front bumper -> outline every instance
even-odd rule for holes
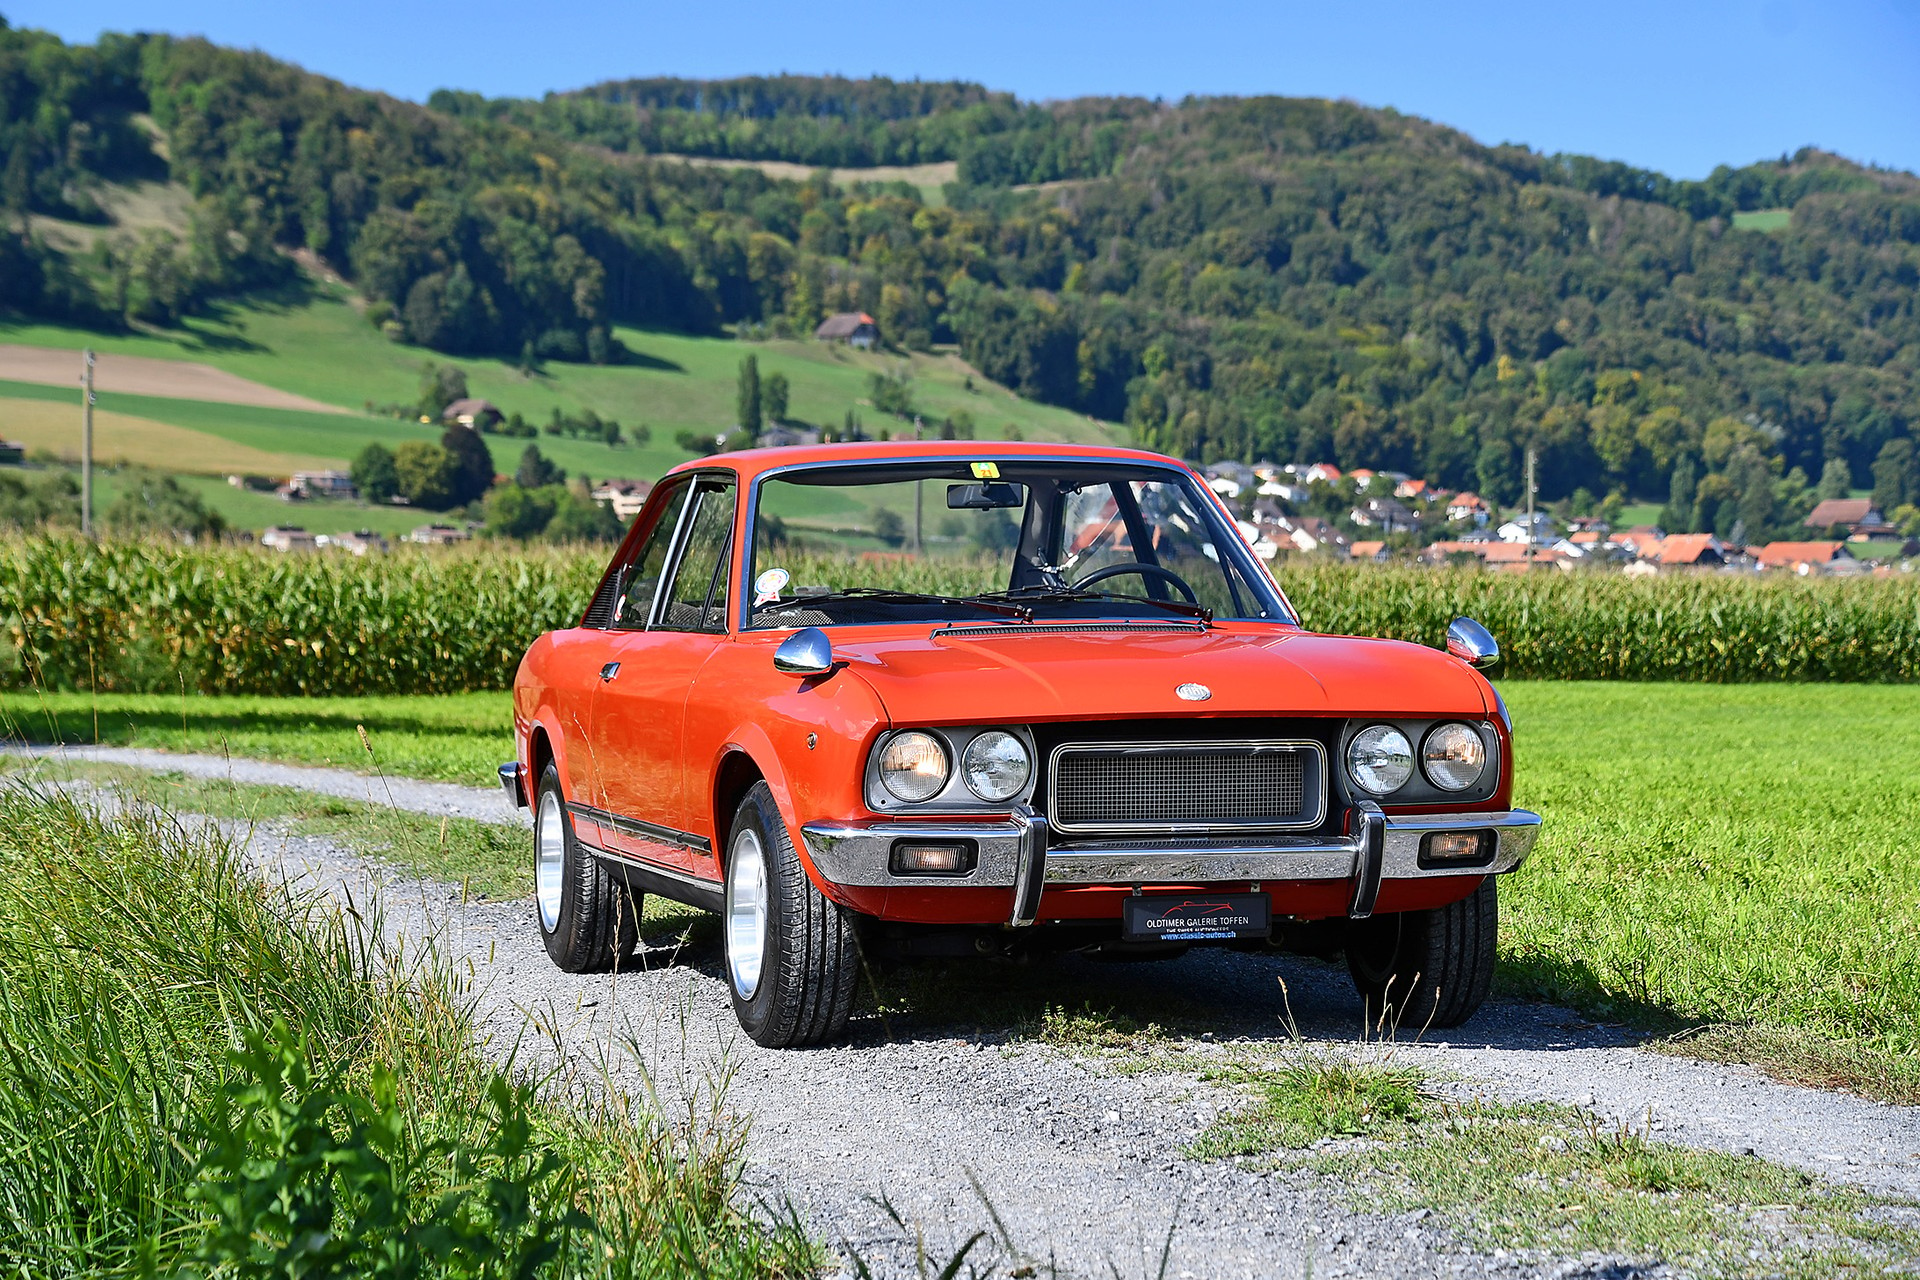
[[[1029,811],[1014,814],[1010,821],[813,823],[801,828],[811,860],[824,878],[845,886],[981,887],[1017,889],[1012,924],[1031,923],[1043,885],[1117,885],[1349,880],[1355,884],[1350,916],[1369,915],[1381,881],[1505,873],[1516,869],[1532,849],[1541,827],[1540,816],[1525,810],[1486,813],[1386,814],[1370,804],[1356,808],[1351,834],[1331,837],[1259,833],[1232,839],[1181,837],[1050,842],[1044,820]],[[890,869],[893,846],[897,840],[969,843],[975,852],[974,867],[964,876],[899,875]],[[1423,839],[1434,832],[1488,832],[1491,856],[1472,863],[1421,864]]]

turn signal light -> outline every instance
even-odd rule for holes
[[[1474,831],[1430,833],[1423,838],[1418,860],[1422,868],[1448,866],[1470,867],[1490,862],[1493,850],[1492,832]]]
[[[970,844],[955,842],[903,842],[894,844],[891,854],[891,870],[898,875],[932,875],[961,876],[970,873],[974,866],[974,853]]]

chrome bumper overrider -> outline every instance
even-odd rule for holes
[[[1532,849],[1542,823],[1538,814],[1523,810],[1490,813],[1384,814],[1366,805],[1355,815],[1354,834],[1343,836],[1252,835],[1233,840],[1198,838],[1080,840],[1050,845],[1044,821],[1020,814],[1008,822],[892,822],[808,824],[802,831],[812,863],[827,880],[847,886],[1024,887],[1032,882],[1034,868],[1044,865],[1044,884],[1187,884],[1284,880],[1357,880],[1365,892],[1356,894],[1353,915],[1369,914],[1377,882],[1467,874],[1501,874],[1516,869]],[[889,871],[893,843],[899,840],[970,842],[976,851],[975,868],[965,876],[900,876]],[[1420,866],[1421,838],[1436,831],[1492,831],[1496,847],[1491,861],[1478,866]]]

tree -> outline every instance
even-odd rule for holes
[[[431,510],[444,510],[454,505],[459,474],[458,463],[443,447],[424,441],[408,441],[394,451],[394,464],[400,492],[414,505]]]
[[[873,373],[869,379],[869,395],[876,410],[902,418],[910,417],[913,413],[911,379],[903,368],[898,373],[891,375],[879,372]]]
[[[366,445],[350,464],[350,476],[361,496],[368,502],[381,503],[389,501],[401,488],[393,452],[377,441]]]
[[[594,501],[581,493],[566,489],[557,499],[552,518],[546,527],[545,536],[550,541],[564,543],[615,543],[624,535],[624,528],[609,506]]]
[[[762,392],[756,356],[750,353],[741,363],[739,368],[737,392],[737,425],[743,430],[756,436],[763,426]]]
[[[1874,486],[1872,497],[1875,506],[1884,514],[1909,503],[1920,503],[1920,459],[1916,458],[1914,440],[1902,438],[1888,441],[1881,449],[1872,467]]]
[[[898,547],[905,541],[905,525],[901,516],[890,509],[882,507],[875,512],[873,520],[873,531],[877,539],[889,547]]]
[[[1849,466],[1843,457],[1835,457],[1826,460],[1818,486],[1817,497],[1822,500],[1848,497],[1852,487],[1852,478]]]
[[[766,417],[769,421],[777,424],[786,420],[788,415],[790,390],[789,381],[784,373],[775,372],[768,375],[763,384],[762,395]]]
[[[418,404],[420,414],[438,422],[448,404],[469,397],[467,380],[463,370],[453,365],[440,365],[430,361],[423,364],[420,381],[420,398]]]
[[[454,468],[451,505],[464,505],[480,498],[491,488],[495,473],[490,450],[478,432],[466,424],[455,423],[444,431],[441,446],[452,460]]]
[[[176,535],[187,539],[216,538],[225,531],[226,521],[218,513],[209,511],[198,494],[184,488],[174,476],[141,469],[127,473],[120,495],[105,513],[104,523],[117,534],[132,536],[160,533]]]
[[[527,487],[515,483],[499,486],[487,495],[484,505],[484,528],[489,535],[525,540],[544,532],[553,516],[558,498],[566,492],[562,487]]]
[[[513,483],[523,489],[531,490],[564,483],[567,473],[544,456],[536,445],[530,444],[523,451],[513,478]]]

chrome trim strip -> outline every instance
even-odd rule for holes
[[[705,837],[618,814],[576,802],[569,802],[567,807],[571,813],[599,825],[669,845],[688,849],[704,854],[712,854],[712,843]]]
[[[1352,880],[1363,848],[1357,835],[1320,837],[1289,835],[1233,840],[1170,840],[1151,843],[1122,839],[1050,844],[1044,858],[1045,884],[1199,884],[1249,881]],[[1022,853],[1030,850],[1017,823],[997,820],[974,823],[882,822],[808,824],[801,829],[809,857],[820,874],[832,883],[864,887],[909,885],[1019,888]],[[1381,815],[1381,882],[1461,875],[1503,874],[1519,868],[1537,840],[1542,819],[1530,811]],[[979,853],[974,871],[963,877],[894,876],[888,862],[896,839],[971,840]],[[1497,838],[1494,861],[1482,867],[1422,868],[1417,864],[1421,838],[1431,831],[1492,830]]]
[[[1048,820],[1054,832],[1078,834],[1119,833],[1144,834],[1159,833],[1172,835],[1207,832],[1287,831],[1309,829],[1319,825],[1325,818],[1329,786],[1327,753],[1323,745],[1313,740],[1235,738],[1215,740],[1061,742],[1048,755]],[[1319,768],[1316,806],[1311,817],[1297,822],[1253,825],[1243,822],[1144,823],[1061,823],[1058,814],[1058,774],[1061,755],[1071,751],[1102,751],[1148,749],[1163,752],[1202,751],[1235,748],[1309,749],[1315,754]]]
[[[702,879],[674,869],[647,862],[582,841],[576,835],[576,841],[594,857],[615,865],[629,883],[651,893],[706,910],[719,912],[724,906],[724,888],[721,882]]]
[[[1205,634],[1209,629],[1208,625],[1196,619],[1190,622],[1180,620],[1135,622],[1115,619],[1105,620],[1039,622],[1020,624],[977,624],[955,623],[942,625],[929,633],[929,638],[949,637],[963,639],[1082,633],[1166,633]]]
[[[529,806],[529,800],[522,782],[523,766],[517,761],[500,764],[498,771],[499,780],[511,803],[517,808],[525,808]]]

